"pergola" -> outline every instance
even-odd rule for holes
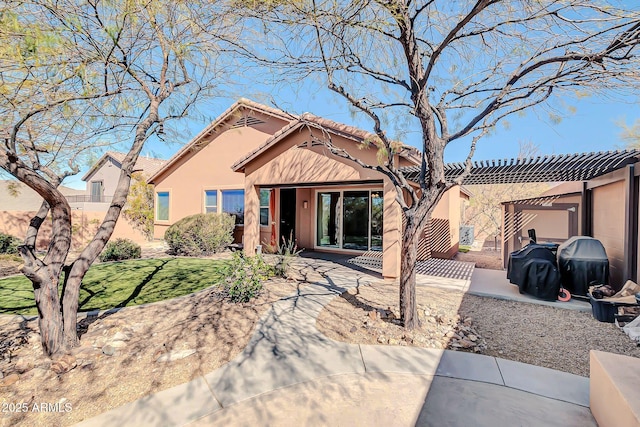
[[[640,149],[622,150],[543,156],[515,159],[505,159],[473,162],[470,174],[461,182],[465,185],[579,181],[583,182],[581,193],[582,217],[580,235],[593,236],[593,190],[597,187],[620,181],[624,181],[624,256],[622,267],[624,279],[637,280],[640,261],[640,253],[638,246],[640,183],[640,168],[634,165],[640,161]],[[464,172],[465,167],[463,163],[447,163],[445,167],[445,177],[448,182],[452,182]],[[415,182],[419,180],[420,169],[419,165],[401,168],[407,179]],[[538,200],[520,201],[520,203],[542,205]]]
[[[461,182],[466,185],[544,182],[587,181],[625,167],[640,160],[640,149],[623,150],[555,155],[510,159],[503,159],[473,162],[470,174]],[[464,163],[445,163],[445,176],[448,182],[452,182],[462,174],[465,168]],[[419,179],[420,169],[419,165],[400,168],[407,179],[414,181]]]

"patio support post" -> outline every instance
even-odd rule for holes
[[[402,229],[402,214],[400,206],[396,200],[397,193],[393,184],[385,177],[383,189],[384,193],[383,208],[383,260],[382,273],[384,278],[394,279],[400,277],[401,259]]]
[[[625,212],[624,235],[624,259],[623,280],[636,280],[637,270],[637,256],[636,252],[638,247],[638,184],[635,176],[634,165],[628,165],[625,171]]]
[[[256,254],[256,246],[260,244],[259,202],[259,189],[254,183],[251,175],[245,175],[245,196],[244,229],[244,253],[250,256]]]
[[[592,236],[593,233],[592,228],[593,209],[592,198],[592,190],[588,188],[588,182],[584,180],[581,193],[581,235],[586,236]]]

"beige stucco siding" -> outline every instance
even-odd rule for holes
[[[96,182],[101,181],[103,193],[100,196],[112,197],[115,192],[120,175],[121,168],[111,158],[107,158],[106,162],[86,181],[86,194],[91,196],[91,188],[92,182]]]
[[[621,285],[623,280],[624,256],[624,224],[625,216],[624,212],[625,200],[625,185],[624,181],[619,181],[614,183],[594,188],[593,191],[593,237],[601,241],[604,246],[608,256],[610,265],[610,282],[615,285]]]
[[[316,193],[330,183],[344,184],[349,181],[376,180],[382,181],[387,179],[382,174],[359,166],[347,160],[336,158],[323,146],[300,148],[310,139],[308,132],[297,132],[290,135],[245,166],[245,250],[252,254],[263,235],[259,226],[258,189],[270,185],[303,184],[318,184],[313,188],[299,188],[296,194],[296,232],[299,245],[308,248],[314,247],[315,225]],[[401,207],[395,202],[395,189],[391,186],[384,186],[384,203],[383,246],[384,260],[383,275],[396,278],[399,273],[399,255],[400,243],[398,228]],[[374,149],[357,150],[352,141],[336,136],[333,141],[334,145],[351,151],[366,163],[376,164],[376,153]],[[373,188],[380,189],[383,185],[371,183],[348,188]],[[339,191],[342,186],[328,186],[333,191]],[[309,208],[303,209],[303,203],[306,199]],[[390,240],[395,236],[395,241]]]
[[[243,155],[255,149],[271,135],[250,127],[242,127],[234,129],[230,129],[217,136],[211,143],[203,142],[204,147],[194,155],[188,155],[174,164],[170,169],[155,180],[155,192],[169,192],[169,221],[156,221],[154,233],[155,238],[162,238],[169,225],[184,217],[204,211],[204,198],[205,190],[227,190],[236,189],[240,190],[244,188],[244,177],[242,173],[233,172],[230,166]],[[220,195],[218,195],[218,208],[221,204]]]

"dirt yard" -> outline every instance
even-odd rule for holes
[[[455,260],[475,263],[475,267],[480,268],[498,270],[502,270],[503,268],[501,258],[501,253],[491,249],[484,249],[482,250],[473,250],[466,253],[458,252],[455,257]]]
[[[550,368],[584,376],[589,376],[589,350],[594,349],[636,357],[640,357],[640,348],[635,344],[613,324],[597,322],[591,314],[533,304],[499,300],[425,287],[417,288],[418,312],[422,325],[417,331],[405,332],[398,320],[398,286],[391,284],[377,284],[353,289],[334,299],[321,313],[317,321],[317,328],[330,338],[340,341],[365,344],[385,344],[469,351]]]
[[[216,288],[210,288],[193,295],[146,306],[133,307],[81,321],[82,335],[80,345],[72,354],[55,361],[42,357],[37,321],[8,316],[0,317],[0,403],[5,406],[0,413],[0,426],[47,426],[70,425],[149,394],[189,381],[199,375],[213,371],[235,357],[247,344],[257,321],[273,302],[293,293],[298,287],[297,282],[275,279],[266,283],[265,290],[259,298],[248,304],[232,304],[223,299]],[[34,412],[33,407],[42,403],[56,405],[63,412]],[[16,412],[25,407],[30,409],[27,413]]]

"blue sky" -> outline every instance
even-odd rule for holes
[[[625,142],[620,138],[621,128],[617,123],[623,119],[630,124],[640,117],[640,102],[636,99],[628,98],[625,102],[597,97],[589,97],[578,100],[567,100],[562,102],[574,112],[565,111],[562,121],[554,123],[544,109],[530,110],[524,115],[508,117],[508,125],[500,123],[492,134],[485,137],[479,142],[474,159],[482,160],[517,157],[519,149],[519,142],[530,142],[538,146],[540,155],[609,150],[624,148]],[[261,93],[238,92],[238,97],[244,97],[281,108],[294,113],[308,112],[367,130],[372,128],[371,121],[363,115],[350,112],[345,100],[311,82],[309,84],[285,87],[280,84],[276,94],[267,87]],[[173,124],[181,140],[170,143],[154,140],[148,141],[143,151],[143,155],[168,159],[212,120],[229,107],[238,98],[227,97],[217,99],[200,108],[200,112],[205,118],[183,120]],[[445,161],[450,162],[463,161],[469,151],[469,138],[450,143],[445,152]],[[420,136],[417,130],[408,129],[404,141],[419,148]],[[88,167],[79,174],[65,181],[65,185],[77,188],[84,188],[84,184],[80,179]]]

